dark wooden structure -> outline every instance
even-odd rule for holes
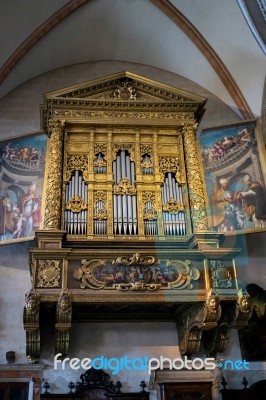
[[[75,392],[66,394],[42,394],[41,397],[42,400],[54,400],[58,399],[79,400],[149,400],[149,393],[144,390],[140,392],[130,393],[122,393],[121,390],[122,384],[118,381],[115,385],[110,379],[110,375],[101,370],[97,370],[92,367],[80,376],[81,382],[78,382],[75,386]]]

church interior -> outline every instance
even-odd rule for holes
[[[0,400],[112,399],[143,400],[223,400],[227,399],[260,400],[266,397],[266,121],[266,5],[264,0],[63,0],[48,2],[38,0],[0,2],[0,30],[1,44],[0,65]]]

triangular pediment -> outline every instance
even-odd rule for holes
[[[174,102],[203,103],[207,100],[200,96],[192,94],[183,90],[175,88],[130,72],[125,71],[119,73],[103,77],[99,79],[93,80],[52,92],[46,94],[46,99],[55,99],[64,98],[65,100],[102,101],[104,100],[109,102],[124,101],[132,102],[136,101],[141,102]]]

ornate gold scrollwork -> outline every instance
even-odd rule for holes
[[[84,259],[80,261],[82,266],[74,271],[73,275],[76,280],[82,280],[82,281],[79,288],[84,289],[87,287],[91,289],[100,289],[104,288],[105,283],[104,282],[100,282],[94,278],[93,274],[92,273],[95,268],[99,266],[105,266],[107,261],[103,260],[90,260],[88,261]]]
[[[38,363],[40,356],[40,338],[39,319],[40,297],[39,293],[34,289],[32,289],[26,294],[25,299],[24,314],[23,312],[24,329],[26,332],[26,353],[29,363]]]
[[[174,269],[177,271],[177,277],[173,282],[169,282],[169,286],[170,288],[181,289],[192,289],[193,287],[191,281],[195,281],[199,280],[200,276],[200,271],[196,268],[192,268],[190,267],[191,261],[189,260],[182,261],[180,260],[170,260],[172,261],[167,260],[166,264],[167,268]]]
[[[60,260],[38,260],[38,280],[37,287],[59,287],[60,285],[60,278],[61,274],[60,265]]]
[[[175,174],[176,181],[180,184],[181,184],[185,183],[185,179],[183,175],[180,170],[180,162],[179,158],[175,157],[159,157],[159,168],[161,172],[163,175],[167,172],[171,172]]]
[[[105,158],[105,156],[107,152],[107,145],[104,143],[95,143],[94,146],[94,152],[96,159],[95,157],[94,163],[94,167],[99,167],[99,168],[108,166],[107,165],[107,161]],[[103,154],[103,158],[102,159],[98,159],[96,156],[98,155],[96,154]]]
[[[107,192],[105,191],[97,190],[99,191],[94,191],[94,207],[96,204],[96,202],[102,200],[104,202],[106,202],[107,198]]]
[[[78,154],[71,154],[73,155],[68,155],[67,160],[67,170],[71,172],[78,170],[82,172],[88,169],[88,158],[86,155]]]
[[[150,145],[145,144],[141,144],[140,147],[140,154],[143,158],[146,155],[150,156],[148,160],[142,160],[141,163],[141,168],[151,168],[154,166],[152,156],[152,146]]]
[[[156,220],[158,219],[158,215],[155,209],[153,208],[149,208],[144,210],[146,211],[143,215],[143,220],[151,221]]]
[[[134,145],[130,144],[114,144],[113,147],[113,160],[117,159],[116,158],[117,153],[119,150],[124,151],[128,151],[130,158],[131,161],[135,161],[135,156]]]
[[[67,202],[65,208],[66,210],[70,210],[75,213],[77,213],[84,210],[87,210],[87,205],[84,201],[79,195],[75,195]]]
[[[137,112],[119,111],[90,111],[68,110],[54,110],[54,116],[59,117],[68,118],[73,117],[77,119],[81,119],[85,118],[93,120],[98,119],[108,119],[109,121],[113,118],[126,120],[127,118],[131,119],[140,120],[164,120],[168,121],[171,120],[175,121],[186,120],[190,120],[194,118],[193,113],[173,112],[174,113],[164,112],[149,112],[141,111]]]
[[[93,215],[93,219],[101,221],[104,220],[108,219],[107,212],[107,211],[103,209],[99,209],[98,212]]]
[[[136,252],[132,257],[122,256],[111,261],[101,260],[81,260],[82,266],[73,272],[76,280],[82,280],[80,287],[83,289],[87,287],[91,289],[114,289],[122,291],[140,291],[145,290],[152,291],[162,289],[176,290],[189,289],[194,288],[191,282],[199,279],[200,273],[198,269],[189,267],[191,263],[189,260],[183,261],[167,261],[159,265],[154,256],[143,256]]]
[[[94,191],[94,211],[93,219],[101,221],[104,220],[108,219],[108,216],[106,208],[105,208],[107,200],[107,192],[105,191]],[[102,203],[104,208],[98,208],[96,203],[100,201],[104,202]],[[95,211],[96,209],[97,211],[96,213]]]
[[[142,195],[143,202],[153,202],[154,204],[155,200],[156,197],[154,192],[150,192],[144,191],[143,190]]]
[[[70,331],[72,319],[72,296],[71,292],[67,289],[63,289],[60,294],[56,308],[56,313],[55,336],[55,354],[61,353],[63,358],[68,354],[69,344]]]
[[[67,156],[67,160],[66,164],[67,168],[64,174],[64,179],[65,181],[69,181],[72,175],[73,170],[74,171],[81,171],[84,179],[86,182],[88,179],[88,156],[80,154],[72,154]]]
[[[94,146],[94,153],[96,154],[101,153],[105,155],[107,152],[107,144],[105,143],[95,143]]]
[[[233,280],[230,271],[221,261],[215,260],[211,260],[210,262],[212,279],[213,281],[213,288],[218,288],[222,289],[231,288],[233,287]]]
[[[50,136],[49,143],[49,159],[47,179],[46,196],[45,205],[44,228],[47,229],[60,229],[61,209],[61,191],[57,189],[61,187],[62,172],[63,146],[63,134],[65,122],[61,121],[49,120],[49,132]]]
[[[175,173],[179,171],[179,159],[176,157],[159,157],[159,167],[162,173],[171,172]]]
[[[114,194],[119,195],[136,195],[137,192],[135,187],[131,185],[129,179],[125,177],[123,178],[122,178],[117,186],[115,186],[114,190]]]
[[[110,97],[114,99],[123,100],[135,100],[140,97],[140,93],[137,90],[134,84],[134,83],[127,79],[123,80],[121,80],[117,85],[115,89],[111,92]]]
[[[204,189],[203,176],[202,169],[200,163],[196,135],[197,124],[192,125],[187,125],[183,126],[184,143],[185,153],[185,160],[186,164],[188,185],[189,193],[189,199],[193,228],[195,232],[208,229],[208,223],[206,207],[206,203]]]
[[[124,283],[114,285],[117,290],[122,291],[144,291],[146,290],[151,291],[155,291],[161,288],[162,285],[160,284],[147,284],[140,282],[135,282],[133,283],[124,284]]]
[[[183,212],[184,210],[184,206],[178,201],[173,198],[170,198],[168,202],[169,203],[164,204],[163,207],[163,211],[166,211],[171,213],[172,214],[177,214],[179,212]]]
[[[129,266],[137,264],[142,265],[152,265],[154,264],[156,260],[155,257],[151,256],[143,256],[139,253],[135,253],[132,257],[129,257],[123,256],[113,260],[112,263],[112,265],[125,265]]]
[[[146,154],[151,155],[152,155],[152,145],[146,144],[141,144],[140,147],[140,155],[142,156]]]

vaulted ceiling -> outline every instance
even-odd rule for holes
[[[194,81],[218,97],[245,119],[260,115],[266,68],[266,57],[251,31],[236,0],[61,0],[46,1],[40,0],[0,0],[0,39],[1,43],[0,62],[0,97],[4,96],[19,85],[37,76],[60,67],[91,61],[107,60],[124,61],[148,65],[172,72]]]

